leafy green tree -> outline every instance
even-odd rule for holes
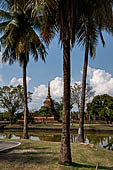
[[[95,96],[91,103],[91,107],[90,109],[96,117],[96,119],[104,120],[108,122],[108,121],[112,121],[113,119],[113,97],[106,94],[102,95],[99,95]]]
[[[12,123],[12,121],[17,117],[15,116],[21,112],[23,112],[24,106],[24,90],[22,86],[20,85],[16,86],[18,87],[8,86],[6,86],[0,87],[0,108],[4,111],[2,112],[7,112],[3,114],[5,115],[4,116],[8,118],[9,118],[11,125]],[[31,102],[32,98],[31,97],[32,93],[30,92],[28,92],[28,102]],[[7,113],[7,117],[6,115]]]
[[[38,54],[44,62],[45,60],[46,52],[43,44],[39,37],[34,28],[34,23],[31,18],[31,14],[30,10],[26,11],[25,8],[28,1],[26,0],[2,0],[1,2],[2,6],[2,10],[0,10],[0,20],[1,18],[0,27],[0,32],[2,32],[2,35],[0,39],[1,44],[3,48],[3,54],[2,61],[5,62],[9,62],[9,64],[13,64],[15,61],[19,61],[20,64],[23,68],[23,77],[24,97],[24,121],[23,138],[28,138],[28,122],[27,124],[28,112],[27,93],[26,74],[26,70],[29,59],[31,53],[33,57],[36,62],[38,59]]]

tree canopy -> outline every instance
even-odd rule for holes
[[[16,87],[10,86],[6,86],[0,87],[0,106],[1,110],[4,110],[2,111],[8,113],[10,119],[14,119],[12,118],[17,114],[21,112],[23,112],[24,108],[24,91],[22,86],[20,85],[19,85]],[[31,95],[33,94],[30,92],[28,92],[28,102],[31,102],[32,100]]]
[[[95,114],[96,118],[99,119],[108,121],[109,120],[113,120],[113,97],[106,94],[102,95],[99,95],[95,96],[91,103],[90,111],[94,114]]]
[[[80,83],[74,83],[74,86],[71,87],[71,102],[73,106],[74,104],[77,108],[78,112],[80,112],[80,106],[81,98],[82,88],[82,84]],[[86,90],[85,101],[87,102],[91,100],[91,98],[93,98],[95,93],[91,86],[87,83],[86,86]]]

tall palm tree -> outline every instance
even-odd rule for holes
[[[70,137],[70,74],[71,76],[70,69],[70,53],[71,47],[73,47],[75,40],[75,31],[76,21],[79,11],[80,11],[79,8],[81,1],[75,0],[51,0],[47,0],[43,1],[43,0],[39,2],[42,3],[46,4],[46,6],[48,10],[52,15],[46,15],[47,20],[52,19],[52,21],[54,21],[52,27],[55,23],[56,29],[60,34],[60,38],[59,38],[61,42],[63,50],[63,61],[64,81],[64,87],[63,106],[62,126],[61,148],[60,151],[59,159],[59,163],[65,165],[70,165],[72,161],[71,156]],[[39,13],[40,9],[39,11],[38,4],[39,0],[30,0],[28,3],[28,7],[32,8],[32,15],[35,19],[35,22],[37,19],[37,13]],[[48,28],[49,28],[50,32],[53,30],[53,26],[52,28],[50,24]],[[55,13],[55,16],[52,14]],[[52,9],[52,13],[50,12]],[[43,35],[44,31],[42,34]]]
[[[104,47],[105,44],[104,39],[102,35],[102,30],[106,28],[106,29],[109,28],[108,23],[109,23],[112,17],[112,12],[111,3],[110,5],[109,1],[105,1],[103,5],[99,2],[87,1],[85,3],[82,10],[83,12],[81,17],[79,21],[80,22],[78,27],[77,30],[77,38],[78,44],[81,43],[82,43],[83,46],[85,46],[85,50],[84,63],[83,69],[82,86],[81,105],[80,113],[80,117],[78,133],[78,141],[80,142],[84,142],[84,115],[85,101],[85,97],[86,81],[87,73],[88,59],[89,51],[91,57],[95,56],[95,50],[97,43],[99,35],[102,41]],[[109,22],[108,21],[109,19]]]
[[[61,146],[59,158],[59,163],[65,165],[71,165],[72,161],[71,155],[70,138],[70,79],[71,75],[70,68],[70,51],[74,44],[75,40],[75,34],[76,22],[79,15],[81,1],[73,0],[58,0],[57,5],[57,24],[60,34],[60,40],[62,45],[63,51],[63,63],[64,81],[64,86],[63,105],[62,126],[61,145]]]
[[[28,138],[28,126],[27,119],[28,113],[27,94],[26,74],[26,70],[29,59],[31,53],[33,57],[36,62],[38,59],[38,53],[43,61],[45,61],[45,59],[46,53],[45,48],[41,41],[39,37],[36,33],[34,29],[33,30],[34,25],[30,17],[30,11],[26,12],[25,7],[27,0],[4,0],[6,1],[2,1],[2,10],[0,10],[0,17],[1,21],[0,26],[0,33],[1,31],[2,35],[0,38],[1,45],[3,48],[3,54],[2,61],[5,62],[9,62],[9,64],[13,64],[15,61],[19,61],[20,65],[22,65],[23,69],[23,78],[24,98],[24,123],[23,138]]]

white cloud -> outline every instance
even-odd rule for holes
[[[47,87],[45,85],[41,85],[37,87],[34,87],[34,89],[32,97],[32,101],[33,102],[29,103],[29,106],[30,110],[37,109],[39,109],[40,106],[43,105],[43,101],[44,101],[47,95]]]
[[[96,93],[94,94],[97,95],[106,94],[113,95],[113,78],[111,74],[107,72],[105,72],[105,70],[90,68],[92,67],[88,67],[88,78],[91,86],[92,86]]]
[[[21,86],[23,83],[23,78],[18,78],[18,79],[15,77],[14,76],[11,80],[9,85],[11,85],[16,86],[20,84]],[[27,85],[31,79],[30,77],[25,78],[27,79]]]
[[[34,87],[34,89],[32,97],[32,101],[29,105],[29,108],[32,109],[38,109],[42,104],[43,106],[43,103],[45,99],[47,96],[48,91],[48,87],[46,85],[42,84],[42,85],[37,86],[39,87]],[[60,100],[63,94],[63,81],[61,77],[56,77],[55,79],[50,82],[50,91],[52,99],[56,100]]]
[[[63,79],[61,77],[57,77],[53,80],[52,80],[50,85],[51,87],[51,95],[55,98],[57,99],[62,97],[63,95]]]

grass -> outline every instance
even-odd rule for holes
[[[66,167],[63,166],[58,164],[58,160],[60,147],[60,143],[45,142],[39,141],[23,140],[19,141],[23,144],[11,151],[3,153],[0,153],[0,170],[50,170],[95,170],[97,164],[99,164],[98,170],[109,170],[109,169],[113,170],[113,151],[105,150],[107,149],[99,148],[97,149],[95,146],[91,145],[86,145],[78,143],[73,143],[71,144],[72,156],[73,161],[72,166]]]
[[[55,123],[50,123],[44,124],[40,123],[34,124],[29,124],[29,128],[42,128],[42,131],[45,127],[47,129],[51,129],[56,130],[54,129],[59,130],[57,129],[61,130],[62,126],[62,124],[57,122]],[[85,129],[101,130],[113,130],[113,125],[109,124],[85,124]],[[13,128],[11,129],[23,128],[23,124],[11,124],[13,125],[8,124],[4,127],[7,128]],[[71,124],[71,128],[74,129],[78,129],[78,125],[79,127],[78,123],[74,123],[73,127]]]

